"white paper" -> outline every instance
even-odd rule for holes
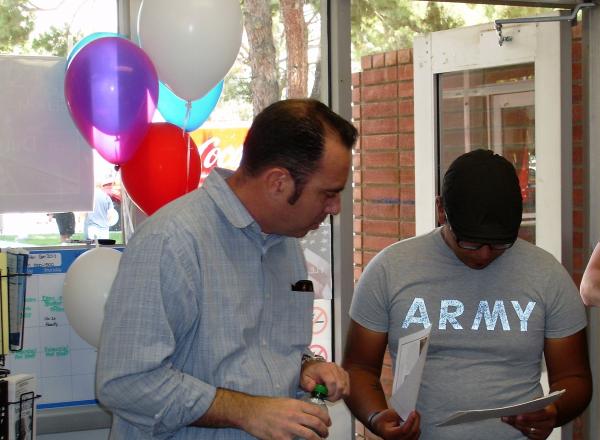
[[[564,390],[555,391],[545,396],[529,401],[518,404],[503,407],[487,409],[459,411],[453,414],[443,422],[436,426],[445,426],[477,421],[490,418],[497,418],[505,416],[512,416],[535,411],[540,410],[557,400],[566,391]]]
[[[415,410],[420,387],[422,374],[426,358],[429,345],[429,336],[432,328],[430,327],[404,337],[399,338],[394,379],[390,403],[402,419],[406,420],[411,412]]]

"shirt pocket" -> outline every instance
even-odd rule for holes
[[[303,350],[310,344],[312,337],[312,320],[314,297],[314,292],[309,292],[293,291],[290,289],[282,290],[278,292],[275,306],[280,318],[275,318],[272,331],[272,336],[284,352],[286,347],[292,351]]]

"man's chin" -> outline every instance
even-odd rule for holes
[[[320,226],[320,224],[315,224],[317,225],[311,225],[311,226],[296,234],[289,234],[292,236],[297,238],[301,238],[305,237],[308,233],[314,230],[317,230]]]
[[[480,270],[484,269],[490,265],[492,261],[488,262],[482,263],[465,263],[466,265],[472,269],[476,270]]]

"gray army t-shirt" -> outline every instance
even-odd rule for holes
[[[428,234],[396,243],[383,250],[369,263],[357,285],[350,312],[352,319],[370,330],[389,333],[390,352],[395,362],[398,339],[432,325],[430,344],[416,409],[421,413],[422,440],[523,439],[520,432],[497,419],[445,427],[434,426],[455,411],[505,406],[540,397],[543,393],[539,383],[544,339],[569,336],[586,327],[585,310],[574,284],[565,269],[547,252],[520,239],[502,255],[483,270],[474,270],[463,264],[445,243],[439,228]]]

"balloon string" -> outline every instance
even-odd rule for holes
[[[184,119],[183,128],[184,135],[188,134],[187,135],[187,149],[186,172],[186,182],[185,193],[188,193],[190,174],[190,166],[191,154],[190,150],[191,146],[191,141],[189,133],[186,133],[186,131],[190,116],[192,107],[192,103],[191,100],[187,100],[186,105],[186,114]]]
[[[192,106],[192,102],[191,100],[187,100],[186,105],[186,114],[184,119],[183,126],[184,131],[187,131],[187,125],[188,125],[191,113]]]
[[[187,134],[187,150],[186,171],[186,184],[185,193],[189,192],[190,172],[191,150],[191,137],[189,133],[185,133]]]

